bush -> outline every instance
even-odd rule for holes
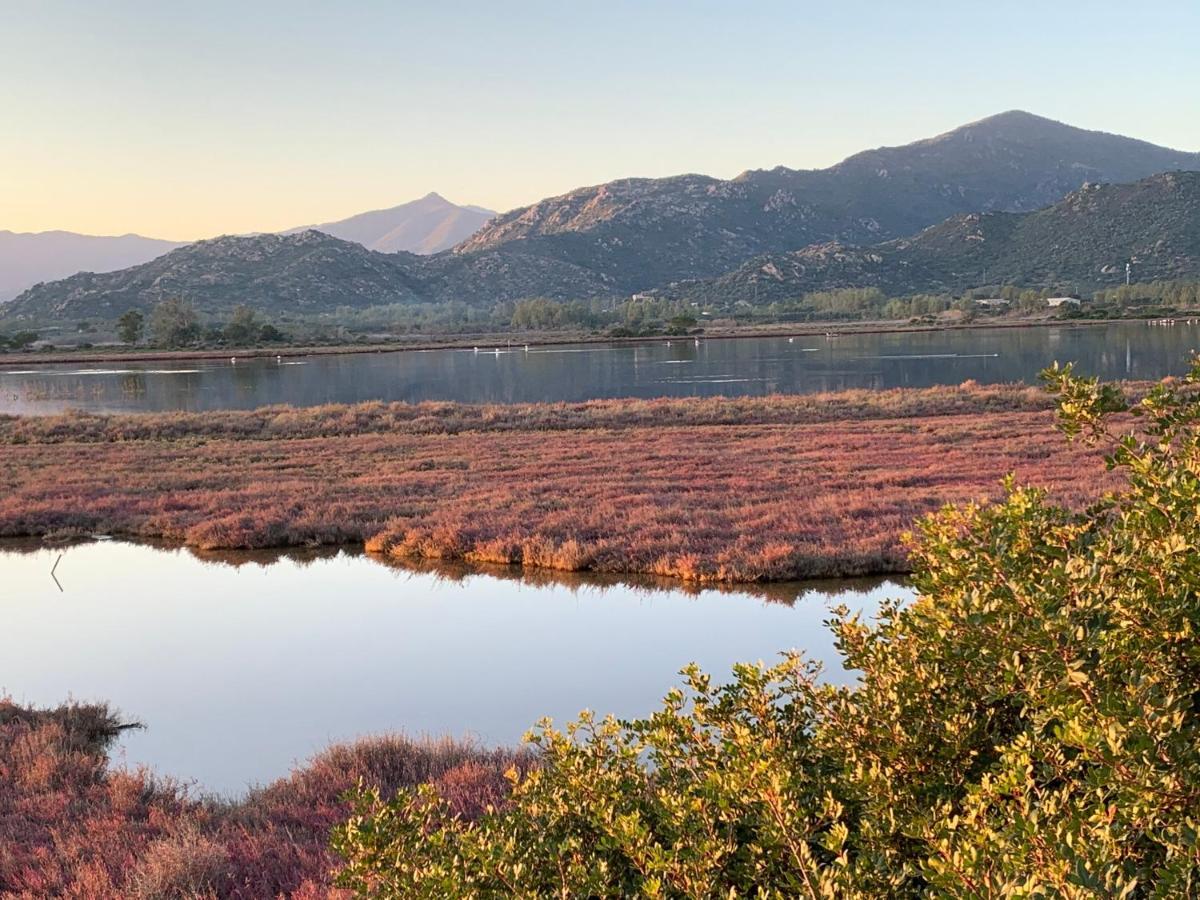
[[[887,605],[873,626],[840,610],[831,623],[846,665],[860,676],[850,688],[825,685],[813,667],[791,655],[774,667],[739,666],[730,685],[716,687],[696,668],[651,718],[629,722],[585,716],[562,732],[543,722],[533,737],[542,767],[512,776],[513,795],[507,807],[470,822],[456,816],[437,788],[425,786],[386,800],[376,791],[359,791],[355,817],[335,831],[334,847],[346,860],[340,883],[364,895],[383,897],[616,896],[677,897],[1195,897],[1200,880],[1196,810],[1200,809],[1200,519],[1200,365],[1181,384],[1160,384],[1131,408],[1117,390],[1057,368],[1046,373],[1067,437],[1109,444],[1108,465],[1125,473],[1127,487],[1081,515],[1050,504],[1044,491],[1010,485],[1002,502],[947,509],[922,521],[911,541],[918,597],[910,606]]]

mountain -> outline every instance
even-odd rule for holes
[[[3,309],[6,316],[28,320],[115,315],[130,307],[147,308],[165,296],[178,295],[215,314],[247,302],[269,313],[329,312],[344,306],[461,301],[475,306],[535,296],[563,299],[610,298],[646,290],[715,298],[791,295],[818,287],[877,284],[890,292],[953,289],[1003,281],[1112,283],[1129,255],[1140,258],[1138,278],[1192,272],[1198,251],[1191,241],[1196,214],[1189,198],[1194,179],[1183,173],[1136,183],[1127,194],[1095,185],[1136,181],[1169,170],[1200,170],[1200,157],[1122,137],[1079,129],[1021,112],[1011,111],[914,144],[859,153],[828,169],[752,171],[727,181],[693,174],[661,179],[629,179],[575,191],[494,218],[453,249],[429,255],[378,252],[363,245],[401,228],[393,209],[325,226],[356,242],[313,231],[202,241],[122,272],[79,275],[27,291]],[[449,204],[434,195],[416,203],[434,211]]]
[[[410,253],[382,253],[311,229],[300,233],[221,237],[189,244],[141,265],[111,273],[79,273],[64,280],[32,287],[3,308],[4,316],[13,321],[42,321],[55,319],[115,318],[128,309],[148,310],[167,297],[183,297],[205,314],[225,315],[242,303],[268,315],[328,313],[345,306],[357,308],[391,304],[444,303],[456,300],[477,305],[529,294],[530,285],[539,285],[565,296],[597,295],[612,291],[593,273],[554,260],[525,256],[520,253],[422,256]]]
[[[288,233],[316,230],[344,240],[356,242],[370,249],[382,252],[410,252],[420,254],[432,254],[447,249],[467,239],[497,213],[479,207],[457,205],[432,192],[421,199],[390,208],[367,212],[337,221],[291,229]]]
[[[62,278],[80,271],[110,272],[142,263],[181,245],[177,243],[130,234],[119,236],[94,236],[61,231],[22,233],[0,230],[0,302],[11,299],[27,288],[37,283]]]
[[[859,248],[838,242],[821,243],[787,253],[761,256],[716,279],[678,283],[662,293],[700,301],[746,301],[762,303],[800,296],[809,291],[849,287],[877,287],[890,295],[930,292],[956,293],[972,287],[1007,284],[1087,291],[1124,282],[1126,261],[1132,263],[1134,277],[1141,281],[1200,277],[1200,172],[1176,172],[1152,176],[1131,184],[1087,184],[1050,207],[1031,213],[992,212],[958,215],[910,237]]]
[[[1014,110],[912,144],[863,152],[825,170],[772,169],[746,172],[729,181],[696,175],[662,179],[629,179],[577,190],[498,216],[452,251],[458,254],[517,251],[567,262],[601,273],[623,292],[638,291],[680,279],[718,276],[753,256],[832,241],[863,245],[906,236],[957,214],[998,210],[1029,211],[1053,202],[1085,183],[1133,181],[1162,171],[1200,169],[1200,154],[1167,149],[1129,138],[1082,129]]]

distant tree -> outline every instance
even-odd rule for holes
[[[15,333],[8,337],[0,334],[0,349],[25,350],[38,340],[38,333],[30,331],[21,331]]]
[[[131,309],[122,314],[118,320],[118,335],[125,344],[136,344],[141,340],[144,333],[145,323],[145,317],[140,311]]]
[[[150,329],[155,343],[163,346],[174,347],[193,342],[199,337],[201,332],[198,318],[193,308],[187,301],[180,298],[170,298],[158,304],[151,313]]]
[[[288,335],[273,325],[266,323],[261,325],[258,331],[258,340],[265,343],[275,343],[288,340]]]
[[[259,334],[260,328],[256,314],[252,309],[244,305],[240,305],[234,308],[230,321],[224,328],[224,339],[234,343],[245,343],[253,341]]]

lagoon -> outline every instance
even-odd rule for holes
[[[736,661],[776,661],[781,650],[797,649],[827,665],[827,678],[846,681],[824,623],[834,602],[872,614],[884,598],[909,598],[910,589],[890,581],[807,583],[699,591],[671,581],[568,576],[504,569],[402,568],[350,550],[199,556],[190,551],[115,541],[99,541],[62,547],[10,543],[0,545],[0,618],[6,627],[0,689],[18,702],[50,706],[67,699],[108,701],[147,728],[125,734],[116,764],[143,766],[231,797],[277,777],[332,743],[383,731],[471,738],[488,745],[513,745],[543,715],[563,723],[585,708],[630,717],[650,713],[690,661],[721,679]]]
[[[1200,347],[1200,325],[1180,320],[1174,327],[1132,322],[842,335],[723,339],[682,339],[634,344],[585,344],[570,346],[513,346],[328,355],[278,359],[265,358],[46,365],[0,364],[0,413],[45,414],[73,408],[97,411],[149,411],[244,409],[273,404],[301,406],[382,400],[413,402],[435,400],[474,403],[569,402],[622,397],[755,396],[775,393],[802,394],[855,388],[880,389],[957,384],[967,380],[989,383],[1035,381],[1038,372],[1053,362],[1076,362],[1081,372],[1107,379],[1156,379],[1185,371],[1190,353]]]

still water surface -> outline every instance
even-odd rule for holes
[[[1190,351],[1200,347],[1200,326],[1182,323],[1169,327],[1133,322],[1110,324],[815,337],[688,340],[632,345],[598,344],[558,347],[417,351],[319,356],[297,359],[256,359],[43,366],[0,365],[0,412],[47,413],[73,408],[109,411],[208,410],[282,404],[301,406],[361,401],[574,402],[597,398],[807,393],[850,388],[924,387],[973,379],[983,383],[1033,381],[1040,370],[1054,361],[1078,363],[1080,372],[1108,379],[1155,379],[1185,371]]]
[[[907,597],[909,589],[888,581],[774,586],[766,591],[689,591],[669,582],[624,582],[472,573],[464,569],[418,572],[386,565],[359,554],[341,552],[307,556],[198,558],[186,551],[104,540],[60,549],[0,545],[0,617],[6,634],[0,664],[0,691],[21,702],[52,706],[66,699],[105,700],[148,727],[125,737],[117,760],[197,782],[205,788],[231,795],[273,779],[332,742],[381,731],[474,737],[487,744],[512,744],[544,714],[561,723],[586,708],[628,717],[650,713],[688,661],[723,676],[736,661],[775,660],[782,649],[794,648],[828,664],[830,679],[846,680],[823,622],[833,601],[872,614],[884,597]]]

